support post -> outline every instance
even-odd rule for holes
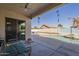
[[[26,25],[25,36],[26,41],[28,41],[30,39],[31,41],[31,19],[27,20],[26,21]]]

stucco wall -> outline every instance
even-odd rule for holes
[[[0,38],[4,38],[5,40],[5,17],[8,17],[21,20],[25,20],[28,21],[30,19],[26,17],[21,14],[11,11],[6,9],[1,9],[0,7]]]

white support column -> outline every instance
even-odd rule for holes
[[[31,39],[31,19],[27,20],[26,21],[26,27],[25,36],[26,42],[30,37]]]

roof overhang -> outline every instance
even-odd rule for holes
[[[48,4],[42,8],[39,9],[30,15],[28,17],[32,18],[37,16],[50,10],[53,9],[57,8],[57,7],[65,5],[62,3],[50,3]]]
[[[65,5],[62,3],[28,3],[27,8],[25,8],[25,7],[27,3],[1,3],[0,6],[0,10],[2,8],[6,10],[6,9],[12,11],[16,12],[17,13],[21,14],[27,17],[32,18],[37,16],[47,11],[52,9],[53,7],[53,9],[59,6]]]

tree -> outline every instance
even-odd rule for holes
[[[36,26],[34,26],[34,29],[38,29],[38,27]]]

